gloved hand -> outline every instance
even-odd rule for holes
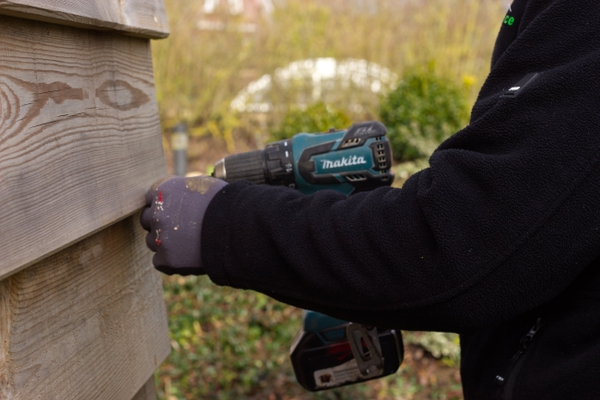
[[[213,198],[227,183],[221,180],[205,176],[187,178],[176,176],[155,183],[146,194],[146,207],[141,216],[141,226],[150,233],[146,236],[146,243],[149,248],[156,253],[153,258],[153,265],[160,271],[167,274],[198,275],[205,273],[201,263],[200,244],[203,217],[210,202]]]

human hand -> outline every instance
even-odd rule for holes
[[[153,258],[153,263],[156,269],[166,274],[195,275],[205,274],[200,255],[202,220],[210,202],[213,198],[227,183],[221,180],[206,176],[192,177],[187,178],[176,176],[155,183],[146,194],[146,208],[142,213],[140,221],[143,228],[149,232],[146,238],[146,243],[149,248],[156,253]]]

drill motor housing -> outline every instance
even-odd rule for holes
[[[296,134],[293,138],[270,143],[264,149],[231,155],[219,161],[215,165],[213,176],[229,182],[240,180],[246,180],[259,184],[280,185],[297,189],[304,194],[309,194],[326,189],[332,189],[347,195],[358,192],[372,190],[378,187],[391,185],[395,177],[391,170],[391,147],[386,135],[387,131],[384,125],[375,121],[354,124],[348,130],[333,130],[318,134],[302,133]]]

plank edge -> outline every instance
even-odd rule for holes
[[[117,31],[129,36],[150,39],[163,39],[168,37],[170,33],[168,27],[162,30],[145,28],[127,25],[74,14],[55,12],[51,13],[42,8],[33,7],[27,6],[31,12],[10,8],[11,4],[0,3],[0,15],[4,15],[18,18],[79,28],[103,31]],[[81,21],[73,21],[65,16],[75,17]]]
[[[26,262],[18,266],[9,266],[3,270],[0,270],[0,282],[14,274],[27,268],[32,265],[37,263],[48,257],[53,255],[105,229],[117,223],[134,215],[142,210],[146,206],[140,206],[132,211],[124,214],[90,231],[85,234],[65,243],[65,244],[45,253],[41,254],[37,257]]]

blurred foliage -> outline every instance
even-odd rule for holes
[[[449,336],[443,341],[435,340],[432,333],[404,333],[405,345],[414,344],[419,347],[407,347],[405,361],[396,374],[364,383],[316,393],[308,393],[295,380],[289,357],[289,347],[296,332],[301,326],[301,310],[278,302],[260,293],[216,286],[205,276],[198,277],[164,276],[165,298],[168,310],[172,352],[158,370],[156,377],[159,398],[164,400],[193,399],[253,399],[340,400],[394,399],[460,399],[460,385],[456,368],[436,364],[426,354],[440,354],[449,366],[456,362],[455,344]]]
[[[289,345],[295,333],[293,324],[283,323],[289,320],[298,321],[299,312],[291,307],[270,300],[264,295],[254,292],[215,287],[206,277],[174,277],[165,279],[165,299],[168,305],[172,352],[167,363],[163,364],[159,372],[163,399],[236,398],[258,391],[273,381],[289,379],[282,367],[286,360]]]
[[[203,13],[203,1],[165,0],[171,33],[169,39],[152,42],[157,96],[161,120],[166,130],[180,122],[186,122],[192,135],[213,135],[226,141],[229,152],[237,151],[238,144],[246,145],[249,139],[258,143],[276,127],[280,126],[286,112],[297,105],[299,91],[312,82],[292,82],[286,88],[273,84],[269,96],[275,107],[264,114],[237,115],[229,106],[237,94],[251,82],[267,74],[271,76],[294,61],[322,57],[331,57],[337,60],[357,59],[379,64],[401,77],[410,66],[423,65],[434,59],[438,70],[452,82],[470,82],[467,98],[473,100],[488,71],[491,50],[504,13],[502,2],[491,0],[471,0],[403,1],[375,0],[348,4],[343,1],[313,0],[278,0],[273,13],[260,16],[250,23],[241,15],[230,15],[224,6],[209,16]],[[321,100],[343,111],[354,121],[377,118],[378,112],[378,98],[387,88],[374,92],[351,85],[330,87],[326,92],[311,93],[322,98],[311,97],[305,105]],[[208,20],[215,26],[208,30],[203,22]]]
[[[229,152],[233,152],[235,148],[235,142],[233,134],[234,130],[241,126],[241,121],[237,115],[226,109],[219,111],[213,113],[202,125],[193,127],[189,133],[193,136],[202,136],[208,134],[215,138],[221,138],[225,141],[226,147]]]
[[[408,344],[418,345],[430,353],[434,358],[443,358],[444,362],[449,365],[457,365],[460,360],[460,347],[459,336],[453,333],[439,332],[424,332],[408,331],[403,333],[403,340]]]
[[[388,129],[388,136],[392,146],[393,156],[396,161],[411,161],[429,156],[442,141],[467,124],[468,114],[468,108],[465,87],[457,85],[447,79],[436,75],[433,63],[427,69],[408,71],[394,90],[390,91],[381,103],[380,110],[381,121]]]
[[[413,161],[402,162],[392,166],[392,170],[395,174],[395,178],[392,186],[396,187],[401,188],[408,178],[414,174],[420,171],[429,166],[429,160],[426,158],[421,158]]]
[[[271,132],[271,138],[275,141],[286,139],[291,137],[300,132],[309,133],[325,132],[331,128],[340,129],[345,129],[351,125],[351,119],[342,111],[329,106],[322,102],[317,102],[304,109],[298,109],[296,108],[288,110],[284,116],[281,125],[276,129]]]

